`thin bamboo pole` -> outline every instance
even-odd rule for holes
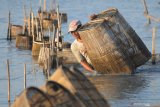
[[[61,35],[61,16],[59,12],[59,5],[57,3],[57,15],[58,23],[58,27],[60,35]]]
[[[59,59],[60,58],[56,57],[56,66],[58,69],[59,65]]]
[[[51,37],[50,26],[48,27],[49,31],[49,41],[50,45],[49,45],[48,58],[48,72],[47,70],[48,74],[48,79],[50,75],[50,69],[51,68],[50,64],[51,66],[50,61],[51,63],[50,58],[50,53],[51,43],[51,39],[50,41]]]
[[[29,31],[29,36],[31,36],[31,12],[30,10],[29,19],[29,25],[28,23],[29,27],[28,29]]]
[[[57,40],[57,44],[56,42],[57,46],[56,44],[57,52],[59,51],[59,29],[57,27],[57,38],[56,36]]]
[[[56,49],[55,48],[55,41],[56,29],[53,23],[53,32],[52,45],[52,49]],[[54,50],[54,51],[55,51],[56,50]]]
[[[60,34],[61,30],[60,32],[61,27],[60,29],[60,23],[59,10],[59,5],[57,3],[57,16],[58,22],[57,35],[57,51],[59,51],[59,40]]]
[[[50,73],[50,47],[48,53],[49,54],[48,59],[48,70],[47,71],[48,77],[49,79]]]
[[[33,42],[35,38],[34,37],[34,13],[32,11],[32,30]]]
[[[38,19],[36,19],[36,33],[37,35],[35,39],[36,39],[37,42],[37,40],[40,41],[39,34],[38,23]]]
[[[24,21],[23,30],[23,34],[25,34],[26,22],[26,18],[27,20],[26,15],[26,9],[24,4],[23,8],[24,16]]]
[[[9,60],[7,59],[6,65],[7,63],[7,68],[8,80],[8,102],[10,102],[10,90],[11,92],[10,87],[10,71],[9,64]]]
[[[154,27],[152,33],[152,64],[155,64],[156,62],[156,58],[155,47],[155,43],[156,31],[156,27]]]
[[[145,9],[144,13],[148,15],[149,14],[148,9],[146,3],[146,1],[144,0],[142,0],[143,6],[144,4],[144,9]],[[151,24],[151,21],[149,17],[148,20],[148,24]]]
[[[26,64],[24,64],[24,89],[26,89]]]
[[[51,38],[51,30],[50,32],[51,27],[49,25],[48,29],[49,33],[49,45],[50,43],[49,47],[50,49],[52,45]]]
[[[44,12],[46,12],[46,0],[44,0]]]
[[[8,26],[7,39],[7,40],[11,40],[11,29],[10,16],[10,10],[9,12],[8,25]]]
[[[41,34],[41,38],[43,38],[43,13],[42,11],[40,18],[40,24]]]

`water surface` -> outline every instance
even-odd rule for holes
[[[1,0],[0,7],[0,68],[0,73],[1,71],[0,78],[0,107],[8,107],[7,98],[7,78],[6,65],[6,61],[8,58],[10,62],[11,80],[11,102],[13,102],[15,98],[23,89],[23,74],[24,64],[28,65],[27,66],[27,86],[39,86],[45,83],[46,79],[43,73],[41,68],[37,65],[35,60],[32,58],[30,50],[21,50],[16,48],[14,39],[12,42],[6,40],[8,23],[8,15],[9,9],[11,12],[11,22],[14,24],[18,24],[23,25],[23,5],[25,4],[29,13],[30,3],[32,8],[36,16],[37,9],[38,11],[39,4],[38,0]],[[129,75],[107,75],[92,77],[91,79],[94,84],[98,87],[98,89],[110,103],[112,107],[144,107],[160,105],[159,100],[160,102],[160,77],[159,79],[160,73],[160,62],[155,65],[151,65],[151,62],[149,62],[144,65],[138,68],[136,74],[131,76]],[[144,9],[141,0],[81,0],[59,0],[60,11],[67,13],[68,17],[68,23],[63,24],[62,27],[63,34],[66,34],[68,25],[70,21],[74,19],[78,19],[85,23],[89,21],[88,16],[94,13],[98,13],[108,8],[113,7],[118,8],[120,12],[137,33],[146,45],[150,51],[152,50],[151,46],[152,34],[152,28],[157,26],[156,48],[156,52],[160,54],[160,23],[151,22],[153,23],[151,25],[147,25],[147,19],[143,15]],[[160,17],[159,10],[160,12],[160,7],[159,0],[147,0],[148,8],[150,14],[157,17]],[[64,36],[65,41],[73,42],[71,41],[75,40],[69,34]],[[47,9],[49,9],[50,5],[48,1],[47,5]]]

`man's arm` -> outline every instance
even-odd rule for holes
[[[93,72],[93,70],[89,65],[86,60],[83,56],[79,51],[75,45],[73,44],[72,43],[71,48],[72,52],[80,64],[87,70],[91,72]]]
[[[93,70],[88,64],[85,60],[82,60],[80,63],[85,69],[91,72],[93,72]]]

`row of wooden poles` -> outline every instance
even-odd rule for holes
[[[6,62],[7,69],[7,73],[8,85],[8,103],[10,106],[11,100],[11,85],[10,72],[10,64],[8,58]],[[26,77],[27,79],[26,65],[25,63],[24,65],[24,88],[25,90],[27,86]],[[47,78],[49,78],[49,69],[47,73]]]
[[[59,39],[62,34],[61,33],[61,25],[62,21],[61,16],[59,13],[59,5],[57,5],[57,13],[58,27],[55,27],[53,23],[53,38],[51,41],[50,36],[51,38],[50,30],[50,26],[48,26],[49,34],[49,41],[50,47],[54,52],[55,55],[57,52],[58,50],[59,52],[59,48],[63,48],[59,46],[60,41]],[[33,40],[33,43],[36,42],[34,32],[35,32],[34,29],[34,14],[31,10],[30,13],[28,26],[29,27],[28,29],[28,34],[30,34],[26,36],[32,36]],[[42,12],[42,16],[39,16],[40,22],[40,34],[39,36],[38,21],[38,19],[35,20],[36,26],[37,39],[38,38],[42,38],[43,35],[44,37],[42,26],[43,14]],[[11,38],[11,30],[10,15],[10,11],[9,13],[9,23],[8,27],[9,25],[8,29],[7,40],[11,40],[12,36]],[[24,35],[26,23],[25,20],[27,20],[26,16],[25,7],[24,5],[24,22],[23,33]],[[57,46],[55,46],[55,38],[57,38]],[[44,42],[40,44],[43,44],[43,48],[45,48],[45,44],[47,43]],[[41,36],[42,37],[38,37],[40,36]],[[37,43],[39,44],[38,41]],[[50,52],[48,53],[50,54]],[[48,55],[50,56],[52,55]],[[49,66],[49,63],[48,64]]]
[[[158,28],[154,27],[152,29],[152,64],[156,64],[156,51],[155,47],[157,46],[155,46],[156,42],[155,44],[156,40],[156,33],[157,29]],[[144,15],[148,20],[148,24],[151,24],[151,20],[152,20],[156,22],[160,22],[160,19],[153,16],[149,15],[149,12],[147,6],[146,0],[142,0],[143,5],[145,10],[144,11]]]
[[[30,13],[28,27],[28,34],[29,36],[33,36],[33,43],[34,41],[34,21],[33,23],[34,19],[34,15],[31,8],[30,9]],[[57,35],[61,35],[61,26],[62,20],[61,19],[62,15],[63,14],[59,15],[59,6],[57,3],[57,15],[58,25],[57,29],[55,29],[57,32],[56,31]],[[7,40],[11,40],[12,39],[11,34],[11,28],[12,24],[10,23],[11,21],[11,17],[10,19],[11,14],[9,10],[9,18],[8,27]],[[26,10],[24,5],[24,20],[23,31],[23,35],[25,33],[26,23],[27,20],[26,15]],[[40,22],[41,32],[42,34],[40,35],[43,35],[42,26],[43,21],[42,23],[43,17],[43,13],[42,11],[42,16],[39,16]],[[44,0],[44,12],[46,12],[46,0]],[[36,21],[36,22],[36,26],[38,22],[37,21],[39,19],[34,20]],[[57,37],[57,42],[59,42],[59,37]],[[38,26],[35,27],[37,28],[36,31],[38,28]],[[51,29],[49,27],[51,26],[49,26],[48,29]],[[40,0],[40,4],[41,4],[41,0]],[[38,33],[37,36],[39,35]],[[40,7],[41,9],[41,6]]]
[[[10,83],[10,71],[9,60],[6,61],[7,68],[8,82],[8,101],[10,105],[11,98],[10,95],[11,92],[10,87],[11,84]],[[59,5],[57,8],[57,13],[58,17],[57,15],[58,21],[57,36],[58,36],[57,39],[58,39],[57,42],[59,42],[59,37],[61,34],[61,22],[59,14]],[[31,26],[30,28],[31,24],[31,20],[32,22],[32,29],[33,43],[34,41],[34,30],[33,26],[34,28],[33,21],[34,16],[33,12],[30,12],[30,18],[29,31],[29,35],[31,35]],[[10,35],[11,31],[10,14],[10,11],[9,14],[9,20],[8,27],[9,25],[8,29],[7,40],[11,40],[11,33]],[[24,89],[26,89],[26,64],[24,64]],[[46,10],[45,4],[46,6],[46,0],[45,0],[44,5],[44,10]],[[48,66],[47,75],[49,78],[49,68]],[[25,14],[24,20],[26,20],[26,16]],[[24,34],[24,30],[23,28],[23,32]],[[51,61],[46,62],[49,63]],[[27,12],[23,13],[26,14],[26,13]],[[24,9],[25,11],[25,6]],[[59,45],[58,43],[57,45]],[[46,64],[48,65],[50,64]],[[25,27],[25,24],[24,25]],[[50,35],[50,32],[49,33]],[[54,38],[55,40],[55,37]]]
[[[59,36],[61,36],[61,20],[59,14],[59,5],[57,8],[58,27],[56,31],[54,26],[53,31],[56,32],[52,34],[57,34],[58,38],[57,36],[57,43],[58,41],[56,51],[58,51],[59,43]],[[10,107],[11,99],[11,89],[10,74],[10,67],[9,60],[6,61],[7,68],[8,84],[8,103]],[[33,42],[35,41],[34,38],[34,24],[33,26],[34,21],[33,23],[34,18],[34,14],[35,13],[31,12],[30,13],[29,22],[30,20],[29,26],[29,30],[28,28],[29,32],[28,31],[30,37],[32,34],[33,38]],[[10,19],[11,21],[10,16],[11,15],[9,11],[9,20],[8,27],[9,25],[8,29],[7,40],[11,40],[12,39],[11,34],[11,26]],[[24,89],[26,89],[26,84],[27,86],[26,79],[27,75],[26,70],[26,64],[24,64]],[[47,63],[47,75],[49,79],[50,66],[49,68],[49,66],[50,60],[49,62],[50,58],[48,58]],[[27,13],[25,11],[24,13],[24,20],[26,20],[27,19],[25,14]],[[25,31],[25,27],[26,25],[25,24],[27,23],[24,23],[23,34]],[[44,5],[45,3],[44,8],[45,11],[46,9],[45,5],[46,1],[46,0],[45,0]],[[50,28],[48,28],[49,30],[49,35],[50,33]],[[36,21],[36,26],[37,24],[37,19]],[[50,55],[50,50],[49,52],[49,57]],[[42,45],[45,46],[45,43]],[[24,9],[25,10],[25,6]],[[55,37],[54,38],[55,40]],[[54,49],[54,46],[53,47]]]

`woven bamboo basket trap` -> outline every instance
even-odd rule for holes
[[[17,35],[16,38],[16,47],[22,49],[31,49],[32,47],[32,38],[30,36],[26,36],[21,34],[19,35]]]
[[[66,68],[68,67],[60,66],[54,73],[50,78],[51,81],[54,81],[60,84],[71,92],[77,99],[83,103],[83,107],[110,107],[108,103],[98,91],[92,83],[78,70],[72,67],[70,69]]]
[[[151,56],[151,54],[143,42],[139,37],[137,34],[118,11],[117,9],[113,8],[112,8],[99,14],[97,14],[97,17],[93,20],[85,24],[80,28],[79,32],[85,46],[86,46],[89,57],[90,58],[93,65],[96,70],[102,73],[132,73],[135,69],[137,67],[143,64],[149,60]]]
[[[39,44],[42,42],[38,43],[33,42],[32,47],[32,56],[39,56],[40,49],[42,45],[43,44]]]
[[[35,87],[30,87],[23,91],[20,95],[15,101],[12,106],[13,107],[86,107],[83,103],[72,94],[64,87],[56,82],[52,81],[47,81],[46,86],[40,89]]]
[[[51,102],[47,96],[48,95],[43,94],[45,93],[39,89],[35,87],[30,87],[28,88],[21,93],[20,95],[15,101],[12,106],[13,107],[54,107]]]
[[[79,100],[69,91],[64,87],[56,82],[52,81],[48,81],[46,84],[46,88],[45,92],[46,92],[48,96],[50,101],[51,101],[52,105],[55,105],[55,107],[86,107],[82,105],[85,105],[79,101],[81,100]]]
[[[11,38],[14,38],[15,39],[17,35],[22,34],[23,30],[23,27],[20,25],[11,25]]]

